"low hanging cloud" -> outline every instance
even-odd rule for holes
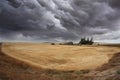
[[[108,40],[120,39],[119,35],[120,29],[120,1],[118,0],[1,0],[0,5],[0,41],[62,41],[71,40],[78,41],[80,37],[85,36],[92,36],[97,40],[103,40],[110,39]],[[115,36],[116,37],[111,37],[111,36]]]

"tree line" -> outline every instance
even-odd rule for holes
[[[84,45],[91,45],[95,42],[93,42],[93,38],[91,37],[92,38],[88,38],[84,37],[83,39],[82,37],[79,43],[79,44]]]
[[[79,43],[75,44],[71,41],[72,42],[59,43],[61,45],[92,45],[94,42],[92,36],[91,38],[87,37],[84,37],[80,39]],[[51,45],[55,45],[55,43],[51,43]]]

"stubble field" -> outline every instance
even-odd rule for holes
[[[83,70],[87,69],[92,70],[102,66],[104,64],[108,63],[108,62],[112,57],[114,54],[120,52],[119,48],[117,47],[99,46],[78,46],[60,45],[52,45],[45,43],[12,43],[4,43],[2,47],[2,52],[3,52],[7,55],[14,58],[25,62],[30,64],[34,66],[41,67],[45,69],[51,69],[67,71],[74,70]]]

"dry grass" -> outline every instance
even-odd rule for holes
[[[120,80],[120,76],[118,73],[118,72],[120,69],[120,53],[119,47],[99,46],[71,46],[57,45],[41,44],[21,43],[4,43],[2,47],[2,52],[0,49],[0,80]],[[96,70],[94,70],[93,67],[91,67],[91,65],[94,66],[102,66]],[[65,68],[58,67],[60,65],[65,65]],[[82,65],[85,65],[85,68],[81,65],[81,62],[86,62]],[[82,69],[88,69],[86,68],[92,69],[93,69],[93,70],[80,70]],[[56,65],[57,67],[55,67],[51,68],[51,65]],[[48,63],[50,66],[50,67],[44,63],[44,62]],[[100,57],[108,58],[106,59],[104,59]],[[81,68],[79,68],[75,66],[79,66]],[[102,65],[104,62],[106,64]],[[101,63],[98,61],[101,60]],[[99,62],[99,63],[96,63],[96,61]],[[88,57],[92,57],[91,59]],[[90,64],[87,62],[91,62]],[[45,53],[48,52],[49,50],[49,53]],[[97,58],[100,59],[98,60],[97,60]],[[89,66],[89,67],[86,66],[90,65]],[[71,63],[74,62],[76,63]],[[93,64],[92,62],[93,60]],[[67,68],[68,66],[68,70]]]
[[[108,62],[114,53],[116,53],[120,51],[119,48],[115,47],[101,46],[75,46],[59,45],[55,45],[45,44],[27,43],[4,43],[2,47],[2,51],[6,54],[10,56],[33,65],[47,69],[64,70],[62,71],[77,70],[90,69],[94,69],[101,66],[102,65]]]
[[[5,54],[1,52],[0,53],[0,80],[87,80],[85,79],[90,80],[93,78],[91,77],[83,77],[83,73],[84,74],[88,73],[87,70],[83,71],[85,70],[79,71],[60,71],[48,69],[43,69],[39,67],[40,68],[33,66],[32,66],[22,61],[18,60],[17,60],[14,58],[10,57]]]

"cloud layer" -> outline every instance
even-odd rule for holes
[[[0,40],[2,41],[6,40],[11,41],[9,40],[24,41],[54,41],[79,40],[80,37],[85,36],[92,36],[97,40],[105,40],[109,39],[110,40],[119,39],[120,37],[120,10],[120,0],[1,0],[0,5]]]

